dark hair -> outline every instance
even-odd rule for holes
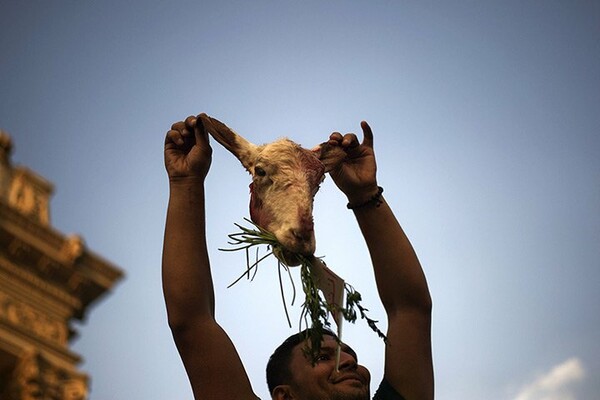
[[[270,357],[266,369],[266,379],[270,395],[273,392],[274,388],[280,385],[289,383],[292,379],[292,376],[290,366],[292,351],[297,345],[304,342],[308,339],[311,332],[311,327],[288,337],[281,345],[278,346]],[[337,335],[328,329],[323,329],[323,334],[337,338]]]

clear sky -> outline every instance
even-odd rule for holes
[[[173,122],[204,111],[259,144],[285,135],[310,148],[334,131],[359,131],[360,120],[369,120],[374,132],[380,184],[417,251],[427,275],[434,302],[433,333],[437,399],[477,400],[591,400],[600,394],[600,62],[600,3],[596,1],[271,1],[35,1],[3,0],[0,4],[0,125],[15,141],[14,162],[29,167],[56,184],[51,210],[52,224],[63,233],[81,233],[90,249],[126,270],[127,278],[89,312],[72,347],[85,358],[80,368],[92,375],[91,400],[192,399],[191,390],[168,330],[160,280],[161,247],[168,190],[162,159],[163,136]],[[213,164],[207,183],[208,232],[217,298],[217,317],[239,348],[257,394],[268,399],[264,376],[265,361],[278,343],[298,328],[287,328],[274,265],[264,264],[253,282],[244,281],[225,289],[245,268],[244,254],[219,252],[237,223],[247,216],[249,176],[229,153],[215,144]],[[317,253],[326,256],[327,264],[361,292],[373,318],[383,318],[363,241],[344,199],[328,179],[315,199]],[[382,375],[382,345],[364,323],[345,326],[345,338],[356,350],[377,384]],[[299,302],[291,308],[293,321],[299,313]]]

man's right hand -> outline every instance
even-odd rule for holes
[[[209,143],[208,135],[202,123],[200,116],[189,116],[185,120],[174,123],[166,134],[164,152],[165,166],[170,180],[186,179],[188,178],[204,180],[210,168],[212,156],[212,150]]]

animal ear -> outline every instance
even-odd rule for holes
[[[325,142],[318,145],[310,151],[314,152],[325,167],[325,171],[326,173],[334,169],[345,159],[346,155],[345,151],[341,147],[332,145],[327,142]]]
[[[206,131],[218,142],[239,159],[242,164],[248,171],[252,171],[253,161],[257,152],[257,146],[236,133],[222,122],[203,113],[199,115],[199,117],[203,124]]]

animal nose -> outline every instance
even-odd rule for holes
[[[312,216],[313,215],[309,216],[304,215],[306,216],[301,216],[299,222],[299,226],[296,230],[300,232],[303,232],[311,236],[313,231],[314,231],[314,222]]]
[[[297,239],[300,241],[306,241],[311,239],[312,235],[313,229],[292,229],[292,235]]]
[[[289,231],[291,234],[292,243],[290,243],[290,249],[293,249],[295,252],[307,255],[311,254],[315,251],[314,234],[313,229],[307,229],[303,227],[301,228],[294,228]]]
[[[292,233],[297,239],[302,240],[310,240],[312,237],[314,229],[314,224],[312,216],[300,216],[297,226],[292,228]]]

